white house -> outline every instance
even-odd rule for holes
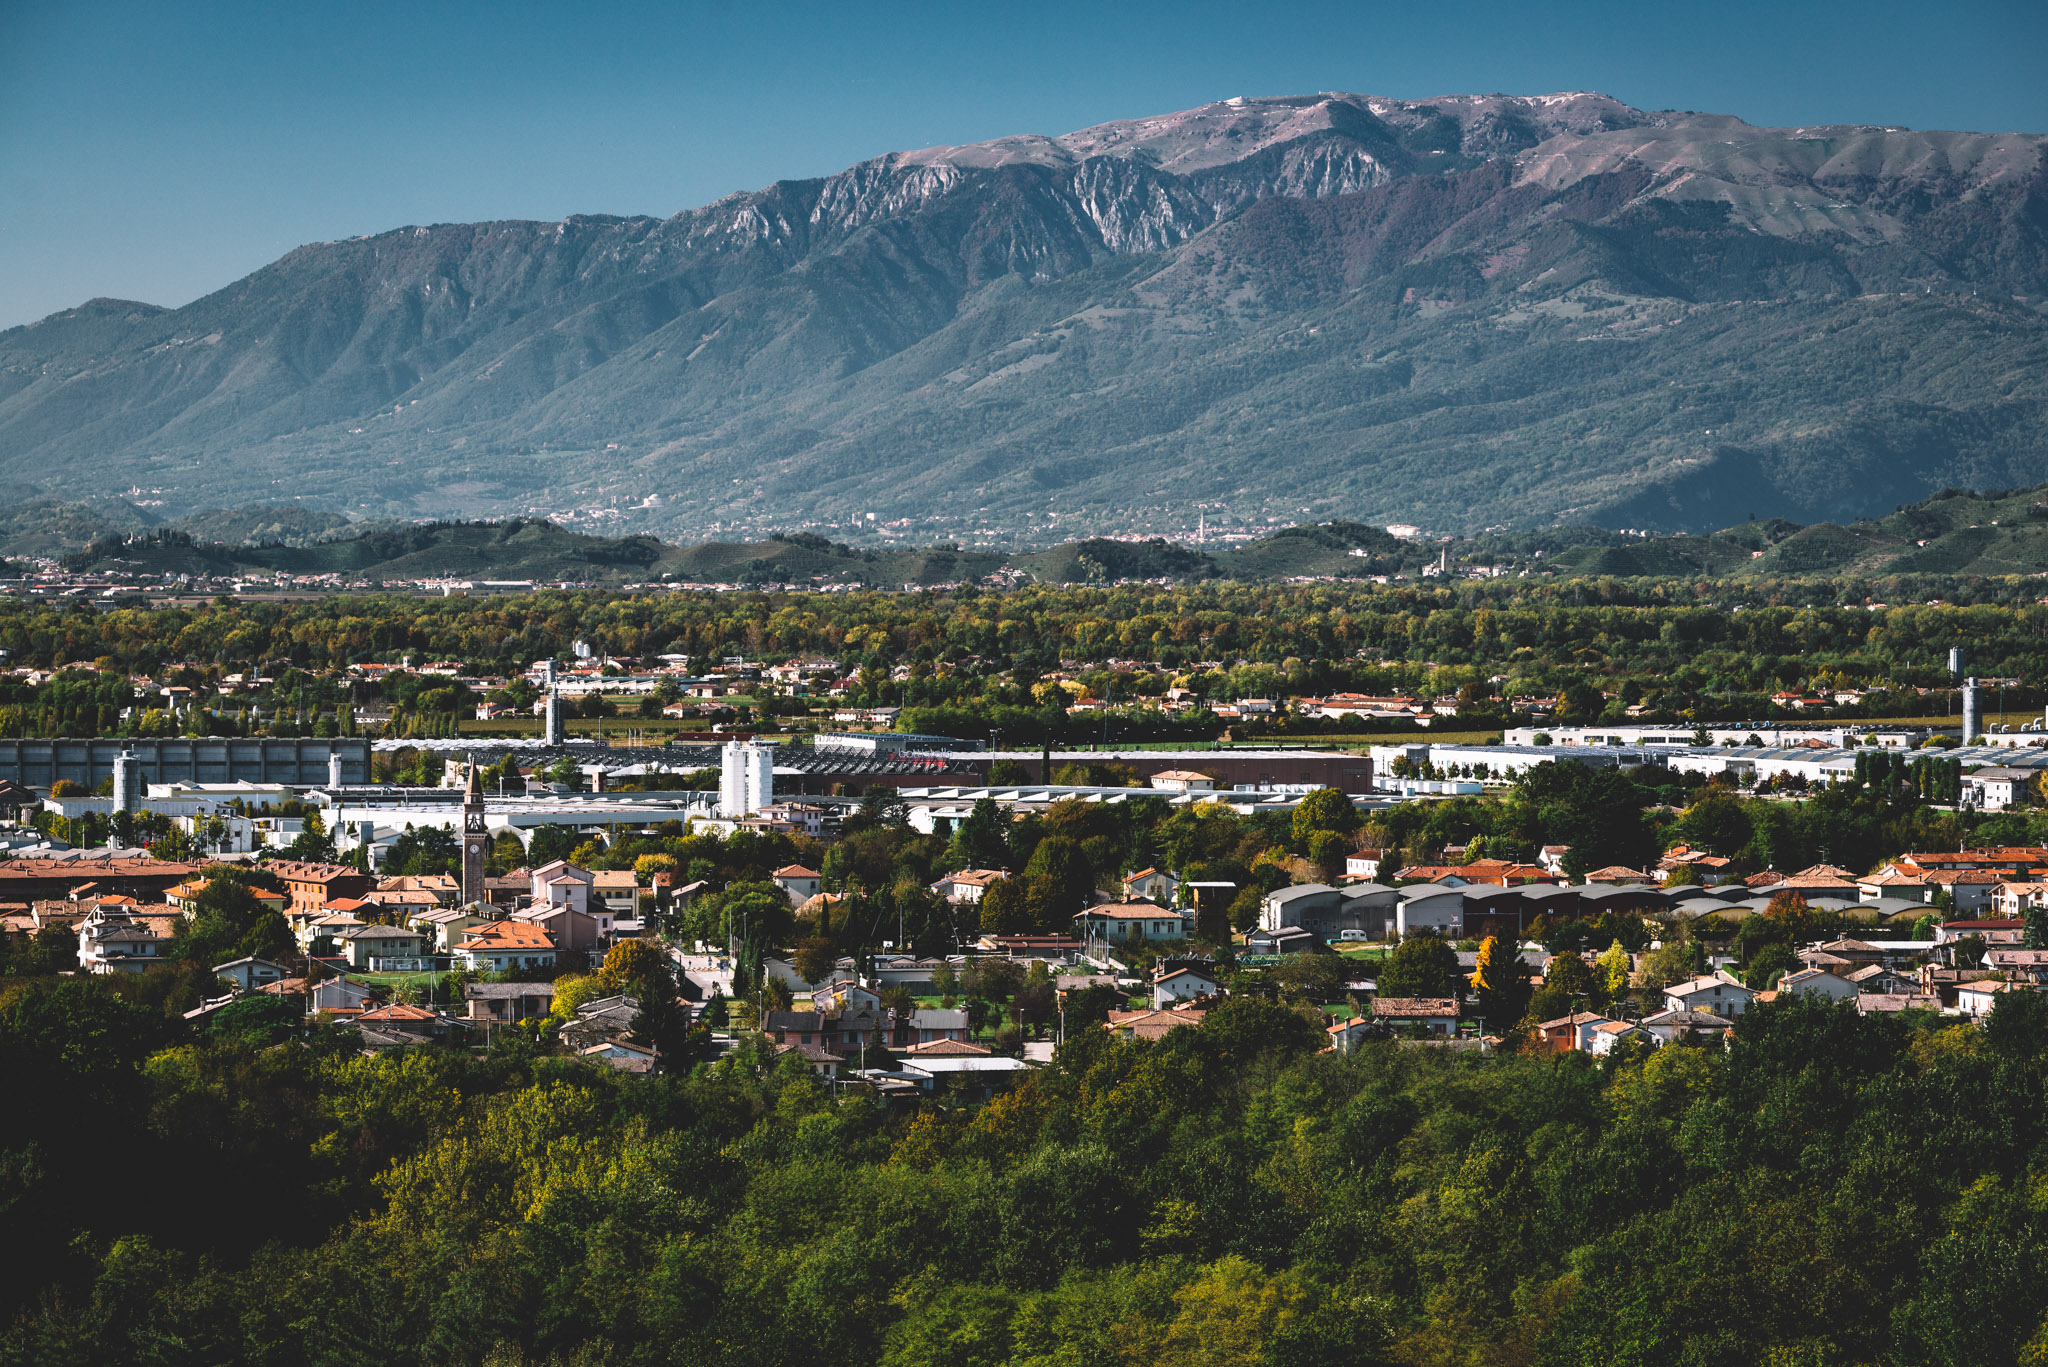
[[[308,1012],[362,1008],[374,997],[371,989],[344,976],[334,976],[310,983],[305,979],[287,979],[258,988],[263,993],[281,996],[304,996]]]
[[[533,902],[565,905],[585,914],[590,910],[593,877],[590,872],[561,860],[555,860],[531,871],[531,895]]]
[[[396,959],[414,960],[426,953],[424,936],[412,930],[393,926],[366,924],[348,928],[336,937],[337,947],[350,966],[359,971],[376,971],[379,964]]]
[[[1663,990],[1667,1010],[1682,1012],[1704,1011],[1732,1019],[1740,1016],[1747,1008],[1755,994],[1724,970],[1669,985]]]
[[[834,977],[826,984],[812,990],[813,1009],[822,1012],[879,1015],[883,1002],[878,992],[862,985],[856,977]]]
[[[253,991],[272,983],[283,980],[287,975],[283,967],[269,960],[253,957],[245,957],[212,967],[217,978],[232,982],[241,992]]]
[[[468,928],[483,923],[485,918],[470,911],[458,908],[438,908],[414,914],[407,923],[427,940],[430,953],[449,953]]]
[[[2034,769],[1988,766],[1963,775],[1963,801],[1986,812],[2002,811],[2023,800],[2031,785],[2041,771]]]
[[[793,906],[799,905],[822,891],[822,876],[820,872],[798,864],[791,864],[775,869],[771,875],[771,880],[786,893]]]
[[[2002,881],[1995,886],[1990,905],[1995,915],[2001,917],[2024,917],[2029,911],[2048,906],[2048,882],[2026,881]]]
[[[1149,867],[1126,876],[1123,880],[1123,892],[1127,900],[1146,899],[1167,907],[1173,905],[1180,885],[1180,880],[1164,870]]]
[[[1072,918],[1075,934],[1080,937],[1113,942],[1141,939],[1151,942],[1178,941],[1185,938],[1187,922],[1176,912],[1145,903],[1099,905],[1077,913]]]
[[[1960,1013],[1973,1019],[1981,1019],[1993,1011],[2001,994],[2012,992],[2034,992],[2040,990],[2029,982],[1984,979],[1963,984],[1957,989],[1957,1008]]]
[[[1454,998],[1378,998],[1372,1004],[1373,1017],[1385,1025],[1396,1026],[1419,1025],[1426,1034],[1450,1036],[1457,1032],[1461,1014],[1458,1001]]]
[[[1375,881],[1379,878],[1385,855],[1384,850],[1368,849],[1350,853],[1345,859],[1345,877]]]
[[[1152,1005],[1154,1009],[1167,1009],[1182,1001],[1198,997],[1215,996],[1220,985],[1209,975],[1195,968],[1183,968],[1154,978],[1152,985]]]
[[[1360,1016],[1350,1020],[1334,1022],[1326,1027],[1332,1049],[1339,1053],[1349,1053],[1360,1043],[1372,1037],[1374,1032],[1374,1023],[1371,1017]]]
[[[152,965],[167,960],[172,942],[169,938],[159,936],[152,928],[126,917],[96,909],[77,924],[79,968],[88,973],[142,972]]]
[[[1857,983],[1818,968],[1808,968],[1789,973],[1778,982],[1778,993],[1817,996],[1833,1000],[1853,1000],[1859,993]]]
[[[1643,1018],[1639,1025],[1661,1043],[1669,1043],[1686,1035],[1718,1039],[1734,1026],[1734,1019],[1706,1010],[1666,1010]]]
[[[454,956],[458,967],[480,972],[501,972],[522,968],[546,967],[556,962],[556,950],[552,938],[539,926],[516,920],[503,920],[472,927],[457,945]]]
[[[1173,792],[1188,793],[1210,792],[1216,790],[1216,781],[1206,774],[1189,770],[1164,770],[1151,775],[1149,782],[1151,787]]]
[[[1629,1021],[1603,1020],[1591,1027],[1586,1033],[1584,1048],[1586,1052],[1596,1056],[1606,1056],[1619,1044],[1630,1039],[1643,1039],[1655,1043],[1656,1036]]]
[[[971,905],[979,902],[990,887],[1010,876],[1006,870],[980,869],[964,869],[946,875],[930,885],[930,891],[955,905]]]

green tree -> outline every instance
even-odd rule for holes
[[[1392,998],[1433,998],[1455,995],[1462,984],[1456,954],[1451,945],[1435,934],[1421,933],[1404,938],[1383,964],[1377,982],[1378,995]]]
[[[267,1047],[297,1035],[303,1027],[304,1013],[296,1000],[278,996],[255,994],[230,1003],[207,1018],[205,1029],[208,1036],[218,1039],[233,1039],[257,1048]]]
[[[957,867],[999,869],[1006,867],[1009,859],[1008,822],[993,798],[984,797],[977,800],[967,817],[961,820],[950,841],[949,857]]]
[[[1470,979],[1475,995],[1475,1003],[1489,1030],[1498,1033],[1512,1029],[1522,1018],[1528,1006],[1532,990],[1529,973],[1512,940],[1504,941],[1493,935],[1481,940],[1477,963]]]
[[[172,947],[176,957],[207,967],[247,956],[277,960],[295,956],[297,947],[281,912],[255,898],[254,889],[276,890],[277,879],[263,871],[237,866],[217,866],[211,877],[190,903],[190,919]]]
[[[1292,839],[1296,848],[1306,851],[1313,836],[1323,832],[1345,835],[1358,829],[1361,819],[1350,798],[1337,788],[1324,786],[1304,796],[1294,810],[1291,822]]]
[[[1764,991],[1773,986],[1778,978],[1795,968],[1798,962],[1789,948],[1782,944],[1769,944],[1752,957],[1745,969],[1743,977],[1744,985],[1754,991]]]
[[[1028,883],[1044,883],[1044,895],[1049,901],[1050,921],[1057,925],[1086,907],[1092,899],[1095,874],[1079,842],[1069,837],[1054,834],[1041,841],[1025,867],[1024,876]]]
[[[1591,1009],[1603,1009],[1609,998],[1601,974],[1597,972],[1577,953],[1564,953],[1553,956],[1546,970],[1544,986],[1559,988],[1568,1000],[1576,1001]]]
[[[837,946],[829,939],[819,936],[810,936],[799,942],[792,956],[792,966],[798,977],[810,984],[821,984],[830,976],[839,955]]]
[[[301,832],[284,851],[286,858],[315,862],[333,862],[336,856],[335,841],[317,810],[309,809],[304,814]]]

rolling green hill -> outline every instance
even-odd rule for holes
[[[1295,526],[1218,553],[1152,540],[1087,539],[1025,554],[1002,555],[943,546],[919,548],[856,547],[804,532],[756,542],[675,546],[642,534],[615,539],[584,535],[536,520],[362,528],[295,545],[274,542],[235,545],[203,540],[176,526],[98,538],[63,561],[71,570],[224,576],[278,572],[380,582],[450,577],[551,582],[848,585],[886,588],[975,582],[1008,570],[1026,581],[1068,584],[1160,579],[1268,581],[1292,578],[1410,576],[1443,561],[1455,577],[1478,567],[1579,577],[1773,578],[1827,575],[2048,575],[2048,484],[2032,488],[1977,494],[1951,490],[1866,523],[1799,525],[1780,518],[1749,522],[1704,536],[1641,537],[1585,526],[1440,540],[1395,538],[1380,528],[1345,522]],[[87,524],[72,506],[51,505],[44,525],[17,509],[12,524],[24,539],[52,541]],[[262,510],[244,510],[229,523],[254,519],[267,528]]]

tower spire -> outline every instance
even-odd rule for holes
[[[480,904],[485,900],[484,875],[485,855],[488,838],[486,827],[486,809],[479,770],[473,758],[469,763],[463,804],[462,897],[464,905]]]

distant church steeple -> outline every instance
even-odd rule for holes
[[[485,805],[480,773],[473,759],[469,765],[463,805],[463,850],[462,901],[465,906],[485,901],[484,866],[488,837],[485,824]]]

